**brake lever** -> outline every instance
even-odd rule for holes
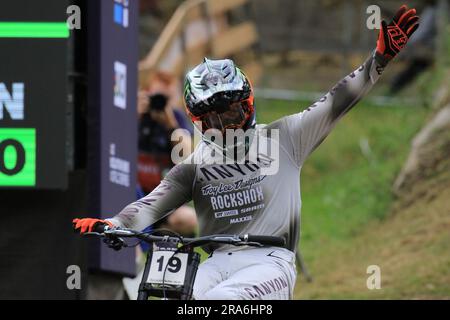
[[[109,228],[104,231],[105,236],[117,237],[121,236],[128,237],[134,237],[137,233],[129,230],[125,230],[118,228]]]
[[[103,241],[108,247],[113,249],[117,251],[123,248],[123,247],[127,247],[127,245],[125,241],[121,238],[118,237],[114,238],[109,237],[105,237],[103,240]]]
[[[108,247],[113,249],[117,251],[123,248],[123,247],[127,247],[126,243],[122,238],[114,236],[111,235],[106,232],[105,233],[91,232],[87,232],[82,234],[82,236],[87,236],[87,237],[91,236],[102,237],[104,242]]]

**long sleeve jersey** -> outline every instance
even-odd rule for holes
[[[263,129],[278,129],[279,165],[276,174],[263,174],[260,166],[256,163],[242,163],[210,164],[195,160],[210,154],[211,145],[203,141],[199,143],[189,158],[177,165],[170,171],[155,190],[145,197],[127,206],[118,214],[109,220],[116,226],[141,230],[168,215],[185,203],[193,200],[199,223],[199,235],[224,234],[245,234],[278,236],[285,237],[288,249],[295,251],[299,240],[301,199],[300,192],[300,171],[305,160],[311,153],[327,136],[340,118],[354,106],[372,87],[380,76],[386,64],[384,60],[374,52],[362,65],[339,82],[319,100],[303,111],[299,113],[284,117],[270,124],[257,127],[256,134]]]

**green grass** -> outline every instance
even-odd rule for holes
[[[307,263],[313,261],[320,255],[321,249],[334,245],[338,242],[344,243],[357,234],[361,227],[374,219],[378,220],[383,218],[393,199],[391,189],[393,180],[404,162],[410,147],[410,140],[423,124],[428,111],[422,108],[378,107],[367,105],[363,101],[344,117],[329,136],[304,164],[301,176],[302,204],[301,249]],[[285,115],[299,112],[311,103],[305,101],[296,103],[277,101],[257,101],[258,123],[268,123]],[[370,151],[363,155],[360,143],[368,145]]]
[[[306,283],[301,277],[297,285],[296,298],[307,299],[450,299],[450,232],[450,217],[448,209],[450,205],[450,161],[444,157],[439,161],[444,167],[439,177],[432,175],[416,180],[407,195],[395,201],[395,205],[391,208],[389,216],[381,221],[374,219],[361,228],[360,234],[345,240],[320,248],[320,257],[311,261],[309,265],[315,276],[314,282]],[[368,290],[366,286],[366,267],[375,264],[381,268],[381,290]],[[446,139],[444,135],[438,139]]]

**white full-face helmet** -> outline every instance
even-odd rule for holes
[[[246,130],[255,127],[256,122],[253,90],[250,81],[242,71],[230,59],[218,60],[212,60],[205,58],[203,62],[197,66],[186,75],[184,87],[184,100],[187,111],[195,125],[201,124],[201,128],[202,133],[209,129],[213,129],[220,130],[223,134],[226,129],[241,129]]]

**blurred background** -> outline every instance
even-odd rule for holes
[[[367,22],[373,13],[367,7],[379,6],[383,18],[390,19],[403,2],[416,7],[421,18],[421,25],[402,54],[391,63],[372,92],[339,123],[333,133],[305,164],[302,171],[302,218],[298,280],[295,299],[450,299],[450,1],[286,0],[40,0],[17,0],[2,5],[0,16],[0,213],[0,299],[131,299],[137,285],[133,279],[141,270],[145,247],[115,253],[98,241],[81,239],[72,232],[71,220],[76,217],[110,218],[129,203],[151,191],[172,166],[170,133],[179,127],[192,137],[193,129],[181,101],[184,74],[204,58],[233,58],[252,80],[255,90],[258,123],[268,123],[286,115],[302,111],[319,98],[344,76],[358,67],[375,48],[378,30],[368,28]],[[195,211],[187,203],[171,218],[157,223],[184,234],[196,233]],[[366,285],[367,269],[371,264],[381,268],[381,289],[369,290]],[[68,286],[68,278],[78,267],[81,275],[80,285],[75,288]]]

